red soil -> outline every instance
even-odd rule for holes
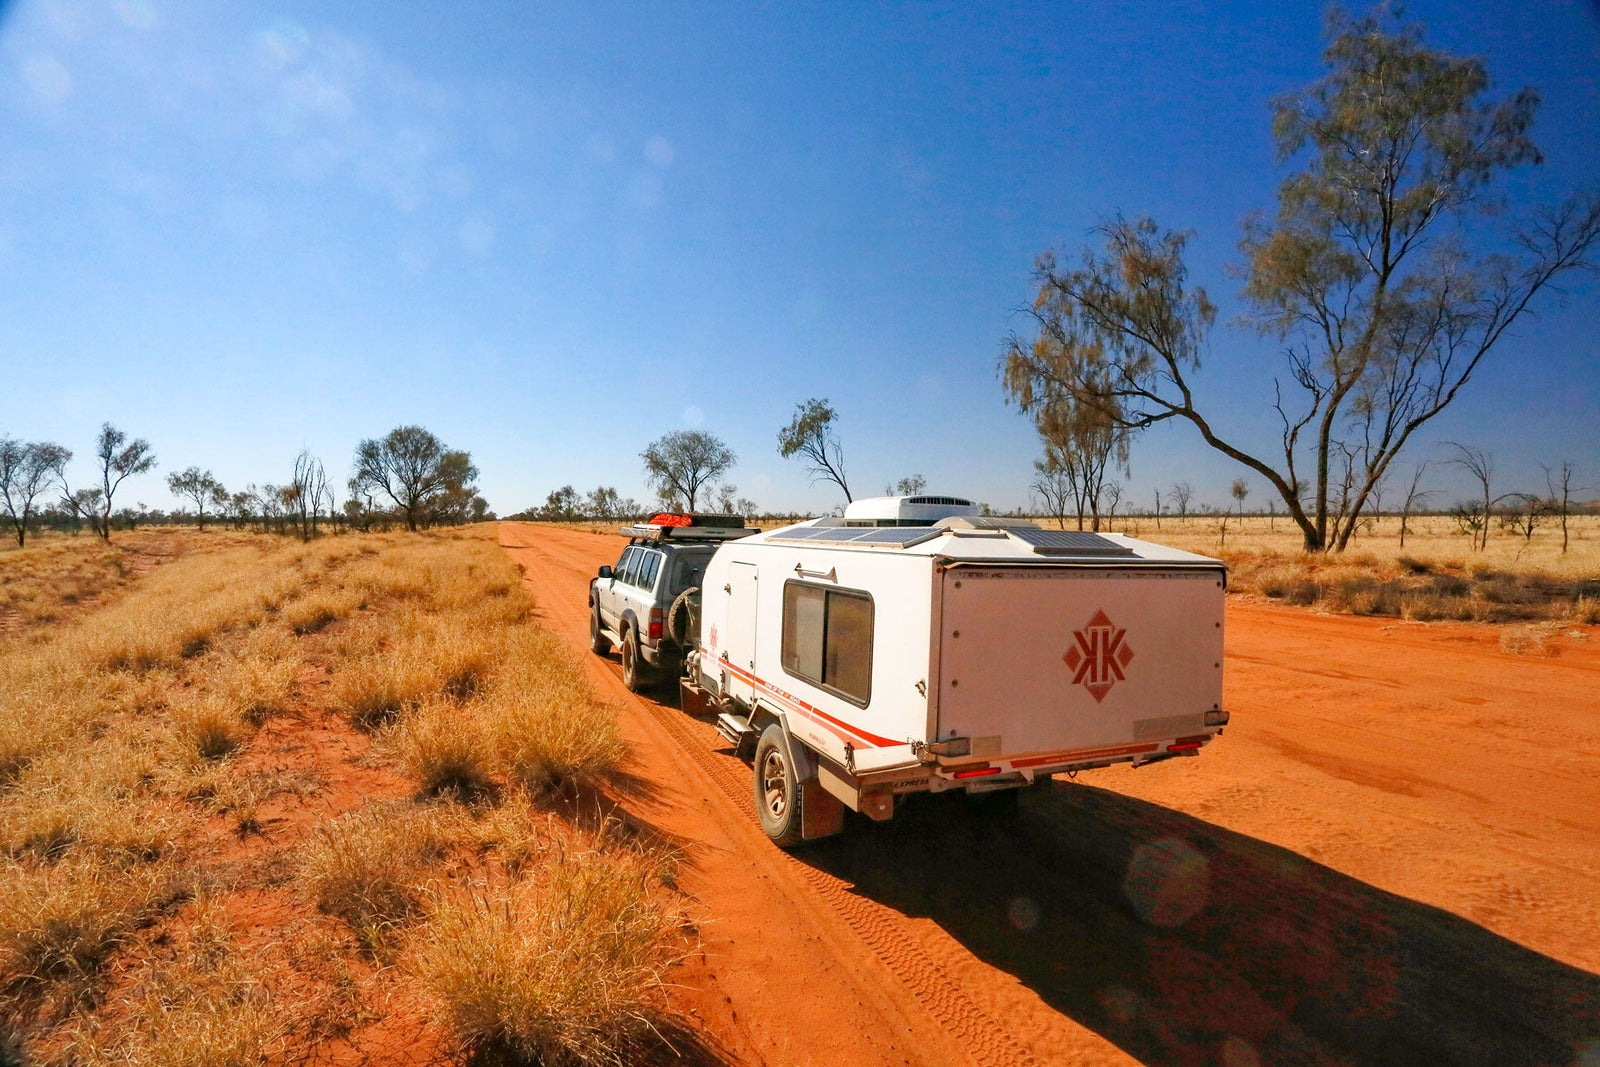
[[[1492,627],[1408,624],[1230,603],[1226,698],[1234,723],[1197,759],[1097,772],[1030,792],[1015,820],[985,819],[944,798],[919,798],[887,825],[853,819],[845,835],[787,855],[769,844],[753,820],[749,772],[707,724],[622,688],[617,663],[587,654],[586,581],[621,549],[618,537],[504,522],[499,536],[540,602],[540,616],[588,659],[601,694],[618,704],[640,788],[624,805],[687,849],[680,886],[703,906],[702,950],[675,999],[745,1063],[834,1065],[923,1064],[1591,1063],[1600,1056],[1600,843],[1600,630],[1553,639],[1554,656],[1508,656]]]

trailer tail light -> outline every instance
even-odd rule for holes
[[[1168,752],[1175,752],[1195,750],[1202,746],[1200,742],[1180,742],[1169,745],[1167,749]]]
[[[1001,768],[992,766],[988,767],[955,772],[954,777],[957,779],[964,779],[991,775],[1000,773]]]
[[[664,611],[658,607],[654,607],[650,610],[648,622],[648,635],[650,640],[657,641],[662,637],[664,625]]]

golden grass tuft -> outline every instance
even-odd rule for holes
[[[353,652],[365,645],[369,650],[335,672],[333,687],[335,706],[347,713],[355,724],[369,728],[394,719],[405,707],[440,696],[463,700],[476,694],[498,659],[498,633],[469,611],[438,615],[407,611],[384,620],[382,633],[373,625],[367,634],[350,640]]]
[[[614,709],[598,700],[586,676],[565,645],[546,630],[521,629],[507,637],[503,656],[483,699],[483,717],[500,767],[510,781],[535,794],[575,786],[594,786],[615,774],[627,751],[618,729]]]
[[[0,800],[0,850],[11,857],[29,853],[45,858],[56,858],[71,850],[87,850],[124,862],[148,861],[169,853],[176,838],[188,827],[185,817],[155,797],[155,773],[160,754],[158,745],[149,739],[110,735],[82,752],[65,748],[30,763]]]
[[[433,698],[412,709],[386,733],[385,742],[394,750],[407,774],[417,779],[425,792],[436,794],[451,791],[467,796],[482,792],[491,785],[493,755],[481,721],[474,708],[465,708],[451,701]]]
[[[358,611],[365,605],[358,592],[341,588],[318,588],[284,606],[280,614],[281,621],[296,635],[304,635],[318,632],[335,622],[349,616]]]
[[[1499,645],[1502,651],[1512,655],[1525,656],[1549,656],[1555,653],[1548,639],[1563,628],[1562,623],[1544,623],[1509,626],[1502,629],[1499,636]]]
[[[294,687],[302,669],[303,661],[293,638],[283,630],[273,627],[263,627],[252,632],[235,647],[220,651],[208,657],[200,678],[202,686],[216,698],[230,704],[245,721],[258,725],[270,716],[284,711],[290,704]]]
[[[591,848],[549,856],[520,881],[507,886],[483,883],[437,890],[430,896],[427,924],[420,929],[407,966],[432,991],[457,1039],[469,1050],[528,1062],[625,1065],[656,1032],[651,1022],[661,1014],[665,972],[681,955],[680,915],[662,900],[658,863],[646,853]]]
[[[218,759],[231,753],[240,745],[246,733],[246,724],[238,706],[214,695],[201,695],[184,702],[170,713],[179,737],[205,759]]]
[[[166,865],[123,867],[93,855],[78,855],[48,865],[28,865],[0,858],[0,987],[20,988],[52,981],[81,984],[89,980],[127,934],[179,895],[180,882]]]
[[[202,902],[188,920],[185,941],[173,958],[147,961],[106,1018],[90,1017],[71,1038],[66,1060],[87,1066],[139,1063],[143,1067],[252,1067],[263,1062],[287,1030],[284,1010],[276,1003],[250,961],[238,954],[220,908]]]
[[[428,865],[440,860],[459,829],[448,814],[435,807],[418,807],[405,802],[372,804],[321,826],[307,847],[301,872],[320,910],[345,921],[368,950],[382,954],[393,948],[398,930],[421,913],[422,888],[429,878]]]

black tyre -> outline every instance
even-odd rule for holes
[[[653,675],[648,666],[642,659],[639,648],[636,629],[630,627],[624,631],[621,649],[622,675],[625,686],[629,691],[637,693],[647,691],[653,680]]]
[[[667,631],[672,640],[686,653],[698,645],[698,633],[691,633],[691,601],[698,601],[700,586],[695,586],[681,592],[673,601],[667,613]]]
[[[753,762],[754,796],[759,821],[765,833],[779,847],[787,849],[802,843],[802,811],[801,794],[781,725],[774,724],[767,727],[758,742]]]
[[[605,635],[602,627],[599,606],[595,605],[592,610],[590,623],[591,651],[597,655],[603,656],[608,655],[612,647],[610,640]]]

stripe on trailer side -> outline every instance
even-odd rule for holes
[[[754,674],[726,660],[714,659],[713,662],[729,669],[732,673],[760,689],[781,703],[847,741],[871,748],[900,746],[907,743],[878,736],[833,716],[805,702]],[[702,649],[702,654],[708,654],[708,650]]]

